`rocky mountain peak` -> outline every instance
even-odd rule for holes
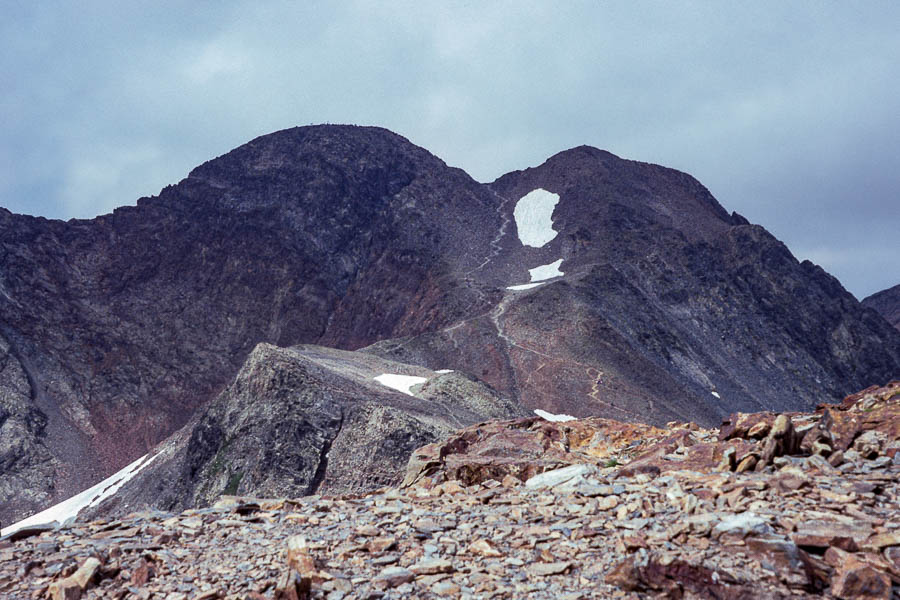
[[[261,136],[192,170],[188,177],[191,182],[203,183],[223,189],[244,185],[248,183],[265,181],[267,186],[290,184],[309,197],[316,188],[342,188],[344,192],[356,191],[353,184],[362,185],[360,192],[373,196],[390,196],[397,193],[412,181],[418,171],[442,167],[444,162],[400,136],[382,128],[344,125],[325,125],[292,128]],[[279,196],[270,189],[268,194],[257,195],[253,198],[258,202],[272,201]]]
[[[354,489],[394,480],[401,454],[450,427],[531,410],[662,424],[675,418],[710,425],[734,410],[799,410],[900,373],[900,333],[860,305],[823,271],[800,263],[764,228],[730,216],[700,183],[680,171],[623,159],[589,146],[558,153],[540,165],[482,184],[401,137],[381,128],[330,125],[295,128],[260,137],[193,170],[187,178],[154,196],[96,219],[62,222],[0,212],[0,383],[0,460],[3,521],[23,516],[92,485],[163,443],[172,447],[171,461],[154,461],[152,468],[190,464],[216,485],[182,490],[171,502],[207,502],[241,472],[240,482],[269,482],[274,490],[299,477],[305,489]],[[253,400],[233,384],[237,376],[252,380],[278,365],[303,374],[296,379],[258,380],[258,387],[287,408],[246,423],[263,440],[278,428],[278,417],[302,406],[310,395],[332,398],[321,419],[296,414],[287,427],[298,451],[261,456],[238,444],[199,443],[240,437],[228,415],[246,415]],[[371,440],[390,438],[383,470],[350,459],[364,453],[352,440]],[[376,376],[426,377],[423,390],[383,394]],[[342,436],[333,416],[356,416],[356,437]],[[323,480],[316,475],[330,451]]]

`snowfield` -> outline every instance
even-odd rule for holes
[[[415,396],[410,390],[413,385],[424,383],[429,379],[424,377],[385,373],[374,378],[378,382],[383,385],[411,396]]]
[[[537,287],[547,282],[536,282],[538,283],[519,284],[521,285],[508,286],[506,289],[518,291],[525,290]]]
[[[540,409],[536,409],[532,412],[538,416],[548,421],[555,422],[564,422],[576,420],[578,418],[570,415],[562,414],[553,414]]]
[[[541,247],[555,238],[557,233],[552,227],[552,214],[560,195],[538,188],[522,197],[517,203],[514,210],[514,217],[516,224],[519,238],[522,244],[534,247]]]
[[[556,277],[564,276],[564,272],[559,269],[564,259],[560,259],[550,264],[529,269],[531,283],[509,286],[506,289],[519,291],[533,288],[541,285],[549,279]]]
[[[562,276],[565,274],[559,269],[564,259],[558,259],[558,260],[550,264],[537,267],[529,270],[532,282],[537,282],[556,277]]]
[[[24,527],[36,525],[58,523],[63,524],[69,519],[75,517],[82,509],[95,506],[107,498],[113,495],[128,481],[157,457],[147,454],[128,465],[118,472],[95,485],[72,497],[52,507],[31,516],[1,530],[0,535],[6,535]]]

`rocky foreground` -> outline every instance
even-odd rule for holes
[[[735,414],[718,430],[674,423],[665,429],[598,419],[554,423],[533,419],[488,423],[464,429],[444,442],[424,447],[412,457],[404,486],[363,495],[270,500],[224,496],[212,507],[171,514],[145,511],[119,519],[21,530],[0,540],[0,596],[7,598],[157,598],[171,600],[226,598],[395,598],[418,597],[511,598],[781,598],[785,597],[900,598],[900,381],[872,388],[810,414]]]

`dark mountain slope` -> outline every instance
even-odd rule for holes
[[[252,413],[253,394],[220,394],[257,344],[314,344],[364,352],[308,388],[275,378],[265,385],[268,394],[307,398],[313,405],[329,394],[344,398],[336,405],[376,407],[393,401],[349,376],[374,354],[434,370],[450,368],[485,381],[513,406],[656,422],[677,418],[709,424],[733,410],[802,409],[900,375],[900,333],[860,305],[820,268],[794,260],[789,251],[762,228],[724,210],[701,184],[686,174],[584,146],[558,154],[539,167],[515,172],[485,186],[393,133],[373,127],[321,126],[291,129],[264,136],[197,168],[180,184],[95,220],[60,222],[0,212],[0,367],[0,454],[3,522],[71,494],[133,460],[180,427],[184,444],[214,420],[222,431],[233,431],[222,415]],[[240,467],[251,483],[307,481],[310,474],[284,451]],[[210,483],[209,494],[230,486],[208,467],[221,449],[172,443],[186,464],[206,465],[185,473]],[[370,452],[353,437],[334,437],[331,416],[317,422],[305,455],[323,452],[325,440],[342,456]],[[467,392],[431,404],[412,428],[424,435],[449,419]],[[357,489],[375,464],[339,470],[335,489]],[[280,444],[278,412],[253,422],[252,435]],[[359,424],[374,441],[391,415]],[[526,246],[520,234],[548,234],[548,240]],[[187,489],[177,502],[209,500]],[[540,214],[551,193],[560,197],[545,216]],[[531,276],[549,278],[525,290]],[[261,369],[276,353],[258,357]],[[250,460],[244,451],[228,460]]]
[[[384,360],[367,354],[306,345],[286,349],[260,343],[230,383],[192,424],[166,441],[159,450],[159,456],[105,504],[96,509],[99,513],[124,512],[147,504],[168,510],[210,505],[221,493],[295,497],[316,493],[340,493],[359,492],[399,483],[411,452],[423,444],[438,440],[464,424],[528,415],[516,403],[499,397],[495,391],[458,372],[438,372]],[[373,379],[386,373],[421,377],[422,383],[412,387],[407,395]]]
[[[882,315],[891,325],[900,330],[900,285],[898,285],[876,293],[862,300],[863,306],[874,309]]]
[[[725,211],[703,186],[686,174],[659,166],[624,160],[594,148],[582,147],[557,154],[539,167],[504,175],[491,186],[506,202],[505,213],[510,223],[497,260],[485,270],[498,285],[520,284],[509,265],[525,270],[562,259],[559,269],[566,274],[530,290],[509,292],[490,313],[399,344],[383,341],[369,351],[407,361],[446,365],[474,373],[499,389],[517,395],[526,406],[548,408],[580,416],[595,415],[657,422],[678,418],[711,424],[734,410],[781,410],[809,408],[826,398],[840,398],[853,390],[900,375],[900,336],[868,312],[827,273],[808,262],[799,263],[784,246],[763,229]],[[556,236],[538,249],[521,245],[516,237],[515,203],[537,188],[560,195],[551,217]],[[464,345],[466,339],[480,339],[480,345]]]
[[[493,194],[463,173],[384,129],[328,126],[287,130],[260,138],[194,170],[187,179],[160,194],[93,220],[61,222],[0,212],[0,330],[29,375],[29,410],[43,412],[48,424],[31,436],[33,443],[50,447],[56,476],[46,478],[44,468],[4,504],[1,519],[7,522],[20,496],[18,515],[76,491],[140,455],[183,424],[233,376],[255,344],[263,341],[281,345],[320,342],[351,349],[387,337],[421,332],[448,323],[483,300],[457,283],[454,274],[476,266],[490,250],[488,243],[499,225]],[[3,472],[4,481],[19,480],[19,468],[38,472],[20,461]]]

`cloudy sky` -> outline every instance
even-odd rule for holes
[[[296,125],[329,122],[385,125],[482,181],[541,162],[557,151],[581,144],[595,145],[624,157],[663,164],[689,172],[705,184],[728,210],[736,210],[784,240],[798,258],[809,258],[831,271],[859,298],[900,281],[900,2],[634,2],[569,1],[563,2],[282,2],[69,2],[0,0],[0,205],[13,211],[53,218],[93,217],[179,181],[195,166],[261,134]]]

